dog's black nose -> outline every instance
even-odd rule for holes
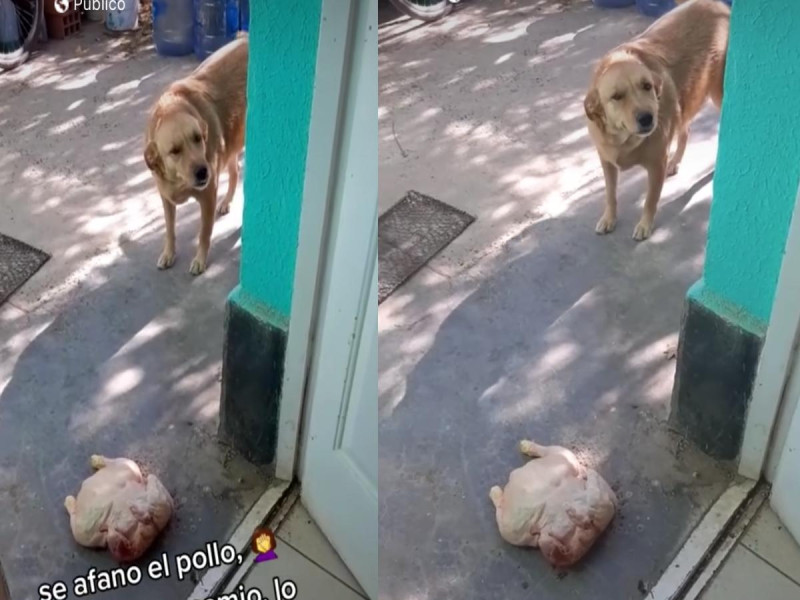
[[[197,182],[201,184],[206,182],[208,179],[208,170],[206,166],[200,166],[195,169],[195,177]]]
[[[653,117],[652,113],[646,112],[637,115],[637,121],[640,129],[646,131],[650,129],[653,125]]]

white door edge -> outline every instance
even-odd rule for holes
[[[773,480],[778,458],[789,428],[789,421],[793,412],[793,407],[785,406],[781,408],[782,399],[786,398],[786,405],[796,403],[796,398],[784,393],[795,358],[795,350],[800,323],[800,270],[792,259],[800,257],[800,190],[799,188],[789,230],[770,320],[758,365],[751,401],[748,408],[738,470],[739,474],[752,479],[759,479],[763,473],[769,481]],[[779,419],[779,414],[788,416]]]
[[[346,87],[345,74],[348,34],[353,16],[353,0],[323,0],[306,162],[306,168],[290,319],[279,413],[275,474],[279,479],[292,480],[301,466],[298,457],[304,402],[304,396],[312,352],[314,325],[318,309],[321,278],[320,268],[324,263],[332,184],[335,180],[334,170],[338,162],[338,143],[342,97]]]
[[[353,4],[354,19],[347,36],[350,46],[347,56],[347,92],[341,107],[340,151],[325,264],[305,404],[304,426],[300,448],[301,500],[369,598],[378,598],[378,484],[377,377],[378,364],[377,307],[378,268],[377,251],[378,193],[378,108],[377,1],[362,0]]]
[[[787,530],[797,542],[800,542],[800,504],[798,500],[800,492],[800,411],[796,409],[793,414],[784,419],[789,422],[788,433],[784,444],[776,458],[775,474],[770,501],[771,506]]]

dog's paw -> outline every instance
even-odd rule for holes
[[[668,178],[677,174],[679,170],[679,163],[675,161],[670,160],[667,166],[666,175]]]
[[[218,216],[222,216],[227,215],[230,211],[230,203],[228,203],[222,202],[217,208],[216,212]]]
[[[191,274],[195,276],[199,275],[205,271],[206,267],[206,263],[205,259],[198,256],[195,256],[190,266],[189,270]]]
[[[601,234],[605,234],[613,232],[616,226],[616,218],[604,213],[600,220],[598,222],[595,228],[596,233]]]
[[[648,238],[652,232],[653,224],[643,219],[637,223],[632,236],[634,240],[638,241],[642,241]]]
[[[176,256],[174,251],[170,252],[165,250],[160,256],[158,260],[157,265],[158,269],[163,270],[172,267],[175,261]]]

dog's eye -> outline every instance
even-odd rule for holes
[[[611,97],[612,100],[617,101],[623,99],[624,95],[624,93],[620,92],[615,92]]]
[[[177,155],[181,153],[181,148],[179,147],[174,147],[170,150],[170,154],[173,155]]]
[[[200,143],[202,139],[200,133],[195,132],[193,136],[193,141],[196,143]]]
[[[642,84],[642,86],[643,90],[647,91],[651,91],[652,87],[652,84],[648,81],[644,81]]]

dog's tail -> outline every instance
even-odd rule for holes
[[[249,32],[247,31],[239,31],[236,35],[236,39],[247,38],[249,38]]]

